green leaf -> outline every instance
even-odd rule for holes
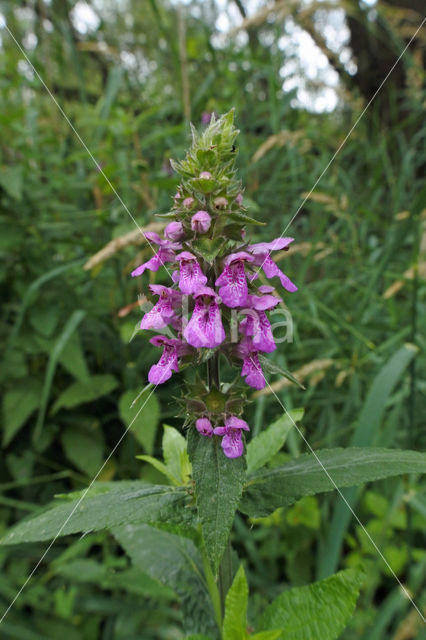
[[[199,237],[194,245],[194,248],[201,257],[211,264],[215,260],[223,245],[224,247],[224,242],[223,238],[219,238],[211,239],[204,237]]]
[[[170,426],[164,424],[164,431],[162,443],[164,458],[167,469],[178,485],[187,484],[191,471],[191,466],[187,451],[187,442],[183,435],[177,430]]]
[[[240,212],[228,212],[226,215],[227,218],[235,221],[244,223],[245,224],[252,224],[258,226],[263,226],[267,223],[259,221],[247,215]]]
[[[297,409],[282,416],[249,442],[247,446],[247,475],[261,468],[281,449],[285,442],[288,434],[295,422],[300,421],[304,413],[303,409]]]
[[[188,434],[188,449],[192,466],[198,512],[201,522],[206,549],[214,574],[216,572],[227,543],[237,507],[241,496],[245,474],[243,457],[230,459],[225,456],[220,445],[220,438],[216,436],[209,438],[200,436],[193,427]]]
[[[223,640],[243,640],[248,637],[247,628],[248,586],[243,567],[240,565],[232,584],[226,596],[225,605],[225,610],[222,634]]]
[[[80,338],[77,330],[70,338],[63,349],[59,357],[60,364],[80,382],[87,383],[89,380],[90,375],[81,345]]]
[[[0,167],[0,185],[11,198],[18,201],[22,201],[23,181],[23,167],[19,164],[8,166],[9,167],[4,166]]]
[[[78,326],[87,312],[83,310],[75,310],[67,321],[65,326],[50,352],[49,359],[45,376],[43,390],[41,396],[39,411],[33,435],[33,441],[36,443],[40,436],[46,412],[50,391],[58,361],[68,341],[76,330]]]
[[[274,630],[262,631],[254,634],[250,636],[250,640],[278,640],[282,635],[284,630],[282,629],[276,629]]]
[[[260,619],[260,628],[265,630],[280,627],[284,630],[279,637],[283,640],[333,640],[337,639],[352,616],[363,580],[364,574],[356,569],[349,569],[338,573],[320,582],[282,592],[267,608]]]
[[[159,485],[149,485],[139,481],[112,482],[110,490],[93,496],[87,495],[83,491],[79,499],[59,505],[55,504],[39,515],[20,523],[10,530],[1,541],[1,544],[14,544],[46,540],[69,534],[107,529],[125,524],[148,522],[173,522],[177,524],[189,524],[192,520],[193,512],[186,507],[186,494],[182,489]]]
[[[172,588],[179,597],[183,623],[186,633],[208,633],[214,635],[214,619],[211,603],[203,576],[202,560],[198,551],[192,540],[170,532],[157,529],[144,524],[130,524],[113,529],[113,535],[132,560],[132,564],[146,573],[155,580]]]
[[[6,392],[3,398],[3,445],[7,446],[14,437],[19,431],[33,412],[40,404],[41,383],[35,379],[26,379],[14,385],[12,389]]]
[[[94,429],[78,425],[73,426],[68,426],[62,434],[61,441],[67,458],[79,469],[87,475],[94,476],[102,466],[104,454],[104,447],[105,445],[102,431],[99,427]]]
[[[150,455],[153,450],[155,436],[160,414],[160,406],[156,395],[154,394],[149,386],[141,393],[137,390],[128,390],[121,396],[118,403],[120,416],[123,422],[131,431],[139,442]]]
[[[145,455],[140,455],[135,457],[138,459],[144,461],[150,464],[166,477],[167,477],[171,484],[175,485],[179,485],[175,478],[169,471],[165,464],[159,460],[151,456]]]
[[[258,357],[261,365],[265,372],[269,373],[273,375],[278,374],[284,377],[305,391],[304,385],[299,381],[288,371],[283,369],[271,361],[263,355],[259,354]]]
[[[118,386],[118,382],[115,377],[109,374],[92,375],[87,383],[80,382],[76,382],[69,386],[58,398],[52,409],[52,413],[56,413],[61,408],[65,408],[69,409],[94,400],[100,397],[108,394]]]
[[[418,346],[408,343],[400,348],[386,363],[375,378],[366,399],[351,441],[352,446],[368,446],[377,440],[378,435],[389,396],[401,378],[410,363],[418,352]],[[348,506],[339,499],[335,506],[320,562],[318,570],[318,577],[325,577],[336,570],[344,538],[349,526],[352,515]],[[344,492],[345,499],[352,508],[356,506],[358,493],[355,488]]]
[[[393,449],[365,448],[354,448],[334,449],[317,451],[315,455],[305,454],[277,468],[256,472],[249,480],[245,489],[240,507],[243,512],[253,517],[268,515],[278,507],[290,505],[303,496],[332,490],[336,487],[346,487],[406,473],[426,473],[426,453]]]

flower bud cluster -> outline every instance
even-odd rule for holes
[[[287,237],[268,242],[250,244],[245,241],[245,227],[249,224],[260,224],[246,215],[240,182],[236,179],[234,142],[238,132],[233,125],[233,111],[217,120],[213,118],[201,136],[193,130],[193,143],[185,159],[171,164],[182,179],[177,191],[171,211],[165,215],[173,220],[164,228],[164,238],[153,232],[145,232],[146,239],[159,247],[153,257],[132,272],[132,276],[142,275],[146,270],[157,271],[161,266],[172,267],[170,286],[152,284],[148,288],[158,301],[142,318],[141,328],[158,332],[167,327],[169,335],[154,335],[150,343],[163,349],[158,364],[152,366],[148,375],[149,382],[158,385],[168,380],[181,364],[201,356],[204,361],[217,359],[222,351],[231,362],[241,362],[241,374],[246,384],[255,389],[262,389],[266,384],[258,354],[272,352],[276,347],[267,313],[282,301],[274,292],[274,286],[256,284],[261,268],[268,279],[278,278],[285,291],[294,292],[297,288],[272,260],[271,251],[287,249],[294,238]],[[238,416],[229,414],[229,406],[235,406],[242,413],[242,402],[223,404],[218,411],[212,411],[200,400],[198,410],[194,410],[194,398],[192,394],[191,403],[193,420],[199,433],[206,437],[221,436],[224,454],[231,458],[240,456],[243,452],[242,431],[249,429],[247,423]],[[238,310],[240,339],[237,344],[230,343],[230,310]],[[221,394],[220,383],[216,380],[217,393]]]

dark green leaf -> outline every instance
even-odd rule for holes
[[[90,428],[78,425],[74,425],[66,427],[61,436],[61,441],[67,458],[79,469],[84,473],[90,476],[94,476],[99,470],[102,465],[104,456],[104,439],[103,434],[99,426],[96,428]]]
[[[140,481],[130,482],[112,482],[110,490],[97,495],[85,497],[84,491],[79,499],[59,505],[55,504],[38,516],[20,523],[7,533],[1,541],[2,544],[14,544],[44,540],[75,533],[108,529],[123,524],[170,521],[177,523],[190,523],[193,512],[186,507],[186,494],[182,489],[158,485],[149,485]]]
[[[203,576],[202,561],[199,553],[192,540],[166,531],[155,529],[147,525],[131,524],[112,529],[114,536],[130,557],[134,566],[140,569],[159,582],[172,588],[179,597],[183,616],[183,623],[186,632],[213,633],[213,623],[213,612]]]
[[[109,374],[92,375],[87,383],[80,382],[76,382],[69,386],[59,397],[53,407],[52,413],[56,413],[61,408],[65,408],[69,409],[94,400],[113,391],[118,385],[116,378]]]
[[[263,355],[259,354],[258,357],[261,365],[265,372],[273,374],[279,374],[295,384],[300,388],[304,390],[305,388],[302,383],[295,378],[289,371],[283,369],[271,361]]]
[[[216,436],[209,438],[200,436],[193,427],[189,433],[188,450],[192,466],[198,512],[201,521],[206,549],[214,572],[216,572],[227,543],[235,514],[242,491],[245,473],[243,457],[230,459],[225,456],[220,445],[220,438]]]
[[[336,486],[340,488],[357,485],[362,483],[407,473],[426,473],[426,454],[421,452],[387,449],[365,448],[319,450],[314,454],[305,454],[282,466],[272,469],[260,471],[251,476],[244,492],[240,507],[243,512],[251,516],[266,516],[280,506],[288,506],[303,496],[333,490]]]
[[[39,405],[42,385],[38,380],[28,379],[14,385],[12,389],[6,392],[3,398],[3,445],[7,446],[13,438],[19,431],[29,417]]]
[[[137,390],[128,390],[119,398],[119,408],[120,416],[123,422],[131,431],[139,442],[150,455],[152,453],[160,412],[160,408],[158,400],[151,388],[147,388],[142,394]]]

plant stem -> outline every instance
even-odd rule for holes
[[[222,615],[224,615],[225,609],[225,603],[226,595],[232,583],[233,572],[232,571],[232,550],[230,540],[229,540],[226,548],[219,568],[218,581],[218,585],[219,589],[221,606],[222,610]]]
[[[211,600],[214,612],[216,622],[221,633],[222,627],[223,619],[222,614],[221,599],[221,595],[219,592],[218,587],[214,578],[207,555],[203,544],[201,552],[204,571],[205,576],[208,590]]]
[[[207,375],[209,391],[214,385],[218,390],[220,387],[220,374],[219,353],[215,353],[207,362]]]

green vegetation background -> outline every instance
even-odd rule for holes
[[[205,111],[222,113],[235,106],[239,130],[239,166],[251,215],[268,224],[253,239],[277,238],[308,195],[288,233],[297,239],[285,260],[285,269],[300,290],[285,299],[294,321],[294,342],[282,344],[272,358],[305,382],[305,392],[274,376],[275,389],[286,408],[305,407],[302,430],[313,448],[356,444],[424,449],[424,394],[426,387],[424,348],[426,223],[423,71],[421,41],[416,41],[314,189],[310,191],[371,97],[360,70],[351,80],[342,68],[338,107],[331,113],[314,114],[294,104],[295,92],[283,93],[280,68],[291,56],[277,46],[286,17],[276,12],[247,24],[247,36],[218,37],[214,32],[215,4],[201,2],[198,15],[164,2],[103,3],[98,27],[82,35],[69,19],[74,2],[40,2],[1,6],[8,25],[102,169],[98,169],[6,31],[0,30],[0,283],[2,298],[1,338],[4,349],[0,366],[3,402],[0,478],[0,528],[4,530],[49,501],[54,495],[86,487],[122,435],[133,414],[128,405],[145,385],[147,372],[159,353],[142,334],[133,335],[141,314],[136,301],[150,280],[167,283],[165,272],[133,281],[129,271],[149,256],[151,249],[140,242],[130,212],[141,226],[160,223],[155,212],[167,212],[178,181],[170,172],[169,158],[181,159],[189,143],[189,119],[199,128]],[[21,639],[182,638],[179,607],[173,593],[145,572],[133,572],[123,551],[107,534],[89,534],[57,541],[3,623],[0,637]],[[253,524],[238,515],[232,544],[244,559],[251,591],[253,617],[286,585],[301,585],[363,560],[369,576],[351,625],[342,637],[351,640],[402,640],[422,637],[413,610],[357,523],[348,521],[339,535],[339,517],[347,517],[337,495],[305,498],[290,509]],[[421,536],[425,526],[426,502],[420,488],[407,477],[364,487],[356,510],[396,573],[424,608],[422,580],[426,563]],[[158,390],[102,471],[99,479],[159,478],[136,454],[160,454],[163,422],[179,427],[174,399],[183,385],[178,375]],[[394,61],[415,29],[415,18],[409,11],[391,14],[383,1],[375,20],[357,5],[359,23],[379,45],[369,67],[381,69],[384,48],[390,47]],[[28,545],[0,550],[0,611],[5,610],[46,547]],[[254,396],[245,413],[255,435],[280,415],[282,409],[269,393]],[[303,440],[293,431],[279,460],[305,451]],[[296,4],[292,16],[302,28],[320,31],[313,14],[308,18]],[[86,262],[109,244],[106,254]],[[116,198],[102,171],[123,200]]]

